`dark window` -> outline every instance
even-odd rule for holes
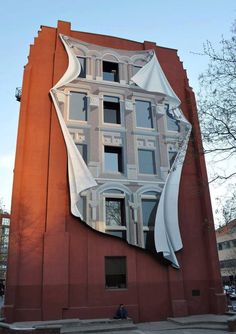
[[[117,82],[119,81],[119,74],[118,67],[118,63],[109,62],[107,61],[103,61],[103,80]]]
[[[220,261],[220,267],[223,268],[228,268],[235,267],[236,265],[236,259],[230,259],[228,260],[224,260]]]
[[[169,152],[169,162],[170,168],[171,168],[175,160],[177,153],[178,152],[170,151]]]
[[[79,77],[84,78],[86,77],[86,58],[81,57],[77,57],[79,62],[81,66],[81,70],[79,76]]]
[[[87,121],[87,98],[86,94],[77,92],[70,92],[70,99],[69,118],[71,120],[76,120]]]
[[[106,217],[106,226],[125,226],[125,212],[124,199],[114,198],[107,198],[105,199]]]
[[[180,131],[180,127],[179,123],[180,124],[179,120],[177,120],[175,119],[173,114],[171,110],[170,109],[169,104],[165,104],[165,108],[167,119],[167,129],[171,131],[175,131],[179,132]]]
[[[192,290],[192,296],[200,296],[200,290],[196,289]]]
[[[120,103],[119,98],[115,97],[108,96],[104,96],[103,106],[104,112],[104,122],[107,123],[120,124]]]
[[[150,150],[138,149],[138,155],[139,169],[139,173],[148,174],[156,174],[155,157],[155,152],[152,150]]]
[[[236,247],[236,239],[235,239],[233,240],[232,241],[232,247]]]
[[[223,248],[222,247],[222,243],[219,243],[218,246],[218,250],[222,250]]]
[[[145,249],[149,250],[153,252],[155,252],[155,246],[154,235],[154,231],[152,230],[147,230],[143,232],[144,236],[144,245]]]
[[[86,164],[87,164],[87,145],[85,144],[76,144],[76,146],[78,149]]]
[[[154,228],[155,222],[156,212],[158,204],[158,200],[156,199],[142,199],[142,217],[143,227],[147,227],[149,229],[143,231],[144,235],[144,247],[149,250],[154,251],[155,251],[154,235],[154,231],[153,226]]]
[[[126,288],[127,286],[127,280],[126,275],[127,277],[126,270],[126,257],[120,256],[113,257],[108,256],[110,257],[105,257],[105,287],[108,288],[119,289]]]
[[[158,200],[156,199],[142,199],[142,216],[143,226],[152,227],[156,224],[155,223],[156,212],[158,204]]]
[[[114,173],[115,172],[123,172],[122,153],[122,148],[120,147],[105,146],[104,148],[105,162],[105,171]]]
[[[135,101],[136,117],[136,123],[137,127],[149,128],[153,128],[153,121],[152,116],[151,103],[146,101],[137,100]]]
[[[223,244],[222,245],[223,249],[229,249],[230,247],[230,241],[225,241],[221,243]]]

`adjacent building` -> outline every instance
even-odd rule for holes
[[[218,228],[216,231],[217,244],[218,248],[218,252],[220,264],[221,275],[223,284],[228,285],[236,285],[236,219],[223,226]]]
[[[130,315],[135,321],[147,321],[165,319],[169,316],[224,312],[225,300],[222,291],[215,236],[206,171],[202,148],[194,94],[189,86],[187,76],[176,50],[158,46],[152,42],[142,43],[119,38],[71,30],[70,23],[59,21],[57,28],[43,26],[30,49],[29,59],[24,71],[12,201],[12,213],[6,299],[4,310],[7,321],[113,317],[118,304],[125,303]]]
[[[0,222],[1,220],[0,227],[0,280],[1,282],[5,282],[7,269],[8,246],[9,240],[10,219],[10,214],[6,212],[2,213],[0,213]]]

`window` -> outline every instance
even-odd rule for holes
[[[139,173],[148,174],[156,174],[155,156],[155,152],[152,150],[138,149],[138,157],[139,169]]]
[[[119,81],[119,76],[118,63],[109,62],[107,61],[103,61],[103,80],[117,82]]]
[[[149,227],[153,227],[155,224],[155,219],[158,202],[157,199],[142,199],[142,216],[143,226]]]
[[[179,120],[176,120],[174,117],[174,116],[169,107],[169,104],[165,104],[165,108],[167,120],[167,129],[171,131],[175,131],[179,132],[180,131],[180,127],[179,123],[180,124]]]
[[[155,250],[154,235],[154,229],[156,213],[157,208],[158,204],[158,200],[155,195],[155,198],[142,198],[142,216],[143,228],[144,242],[144,246],[145,248],[153,251]]]
[[[81,68],[81,69],[80,73],[78,77],[82,78],[86,78],[86,58],[81,57],[77,57],[77,58],[80,64]]]
[[[230,247],[230,241],[225,241],[222,243],[223,249],[229,249]]]
[[[103,193],[104,203],[104,217],[105,229],[105,233],[121,238],[125,240],[127,239],[126,213],[126,196],[124,192],[120,190],[116,189],[108,189]]]
[[[10,224],[10,218],[2,218],[2,225],[4,225],[9,226]]]
[[[106,198],[105,201],[105,208],[106,222],[106,226],[110,226],[108,227],[115,226],[125,226],[125,212],[124,199],[122,198]]]
[[[147,101],[136,100],[135,102],[136,116],[136,123],[137,127],[149,128],[153,128],[153,121],[152,116],[151,103]]]
[[[110,173],[114,173],[118,172],[122,173],[123,172],[122,153],[122,148],[120,147],[105,146],[104,149],[104,157],[105,171]]]
[[[144,248],[150,250],[150,251],[155,252],[154,231],[155,221],[156,217],[156,213],[160,197],[160,193],[155,191],[149,191],[142,194],[141,199],[141,211],[142,225],[143,233],[144,245],[143,243]]]
[[[169,151],[168,153],[169,157],[169,164],[170,168],[171,168],[174,162],[177,155],[177,152],[173,151]]]
[[[218,249],[221,250],[227,249],[231,248],[231,242],[229,241],[223,241],[225,242],[220,242],[218,245]],[[232,244],[232,247],[234,247],[234,244]]]
[[[85,144],[76,144],[76,146],[84,160],[84,161],[87,165],[87,145]]]
[[[110,96],[104,96],[103,104],[104,116],[104,122],[107,123],[119,124],[121,123],[120,118],[120,103],[119,98]]]
[[[109,289],[123,289],[127,287],[126,261],[126,257],[122,256],[109,256],[105,257],[105,287]]]
[[[229,260],[224,260],[220,261],[220,268],[228,268],[235,267],[236,265],[236,259],[227,259]]]
[[[87,121],[87,97],[85,93],[74,92],[70,92],[69,114],[69,119],[72,120]]]
[[[233,239],[232,242],[232,247],[236,247],[236,239]]]

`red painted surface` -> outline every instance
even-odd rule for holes
[[[178,316],[207,313],[222,313],[225,309],[225,301],[222,292],[213,221],[204,158],[201,154],[201,142],[194,95],[189,87],[186,74],[175,50],[156,46],[150,42],[141,43],[108,36],[71,31],[69,23],[58,21],[58,28],[43,27],[30,49],[29,62],[25,67],[18,134],[12,203],[11,228],[6,298],[4,311],[7,322],[29,320],[44,320],[51,319],[112,317],[118,304],[125,303],[129,311],[129,315],[136,321],[147,321],[164,319],[169,316]],[[67,156],[64,142],[53,105],[49,95],[49,90],[59,79],[67,68],[67,56],[59,38],[59,32],[87,42],[120,49],[139,50],[154,48],[167,78],[182,102],[182,110],[193,126],[193,130],[181,180],[180,199],[180,226],[184,248],[177,254],[181,267],[180,271],[161,263],[152,255],[140,249],[130,246],[121,240],[104,235],[90,229],[70,214],[67,174]],[[104,288],[104,257],[108,255],[126,256],[128,265],[128,290],[110,291]],[[192,296],[192,290],[200,290],[200,296]]]

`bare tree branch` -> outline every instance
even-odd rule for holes
[[[231,32],[232,34],[230,38],[226,39],[222,36],[219,48],[215,49],[210,41],[206,41],[203,47],[203,52],[199,55],[208,57],[209,61],[207,70],[199,76],[200,90],[198,97],[198,110],[204,149],[204,154],[207,154],[208,160],[214,168],[214,174],[210,178],[210,183],[219,185],[225,182],[233,183],[233,189],[230,189],[230,199],[223,199],[218,203],[221,211],[221,215],[226,224],[232,218],[236,218],[236,193],[235,189],[236,169],[236,19],[232,26]]]

